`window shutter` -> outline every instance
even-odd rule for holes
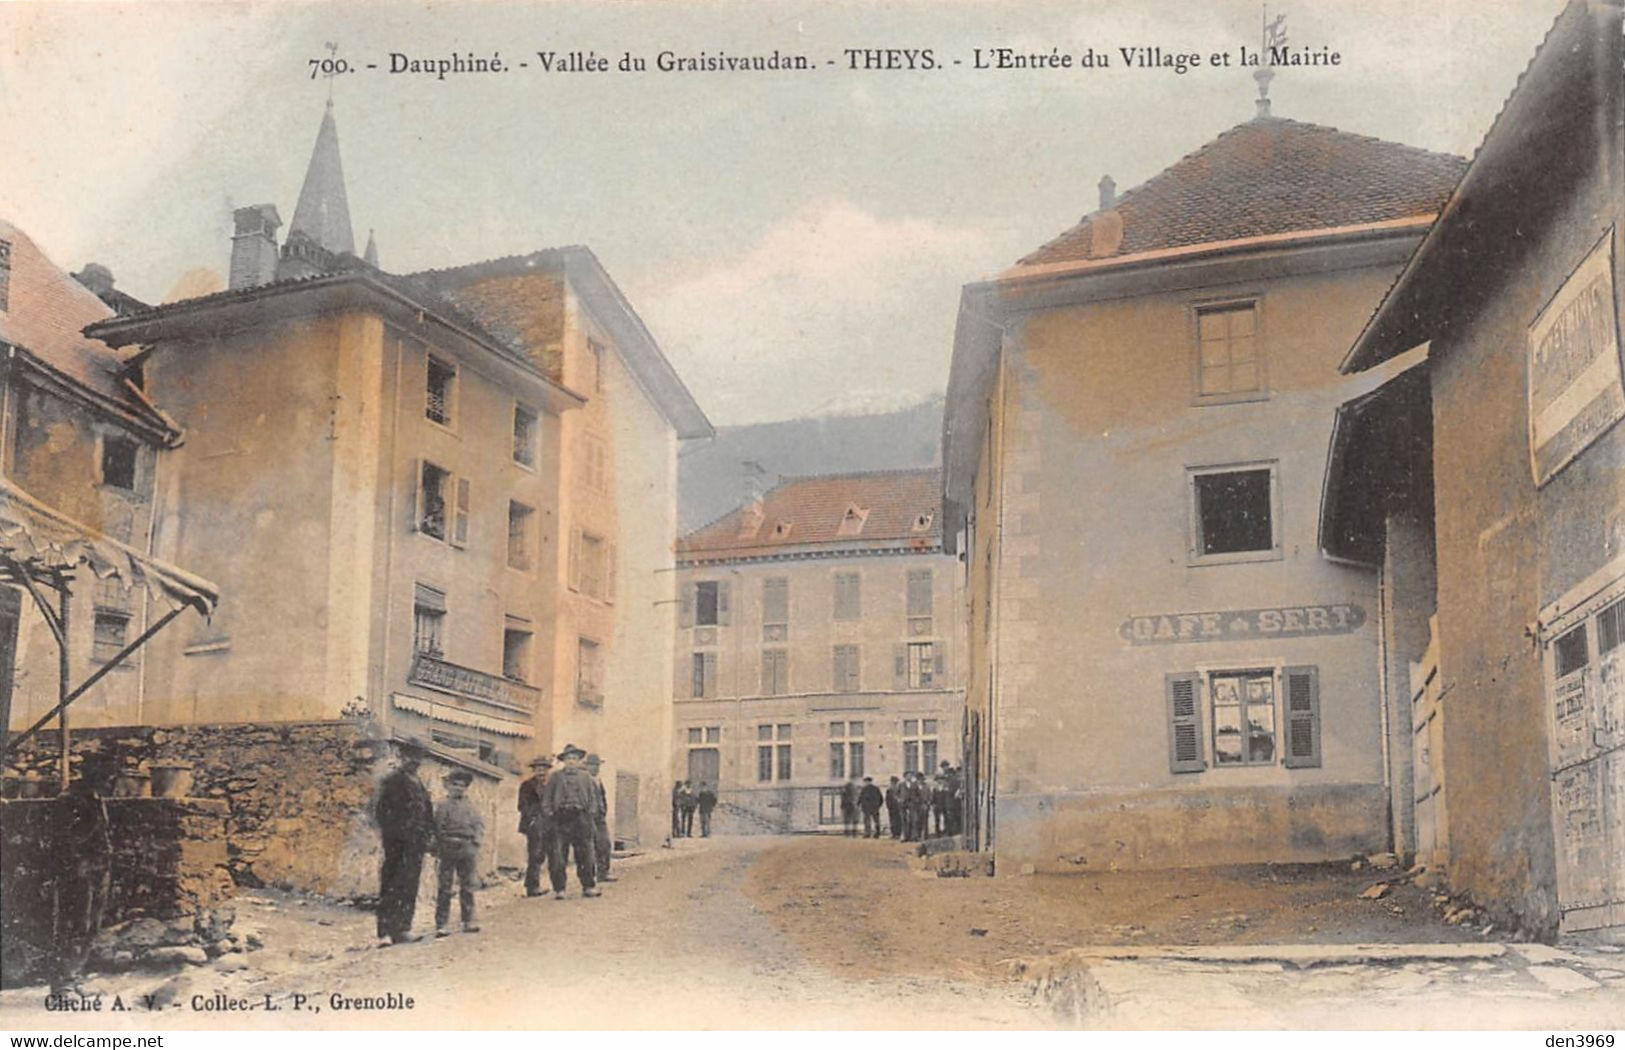
[[[703,656],[702,667],[704,683],[705,695],[712,697],[719,696],[717,686],[717,652],[705,652]]]
[[[1198,676],[1193,672],[1165,675],[1165,686],[1167,699],[1171,772],[1177,773],[1201,771],[1205,769],[1200,716],[1197,702]]]
[[[832,667],[831,686],[832,690],[838,692],[843,691],[844,671],[843,647],[835,646],[832,650]]]
[[[945,651],[941,644],[934,646],[934,673],[938,681],[936,684],[943,685],[947,684],[943,680],[946,674],[945,667]]]
[[[696,596],[696,585],[690,582],[680,583],[680,614],[679,627],[684,628],[689,628],[693,626],[695,618]]]
[[[850,646],[848,662],[848,691],[857,692],[861,687],[861,651],[859,646]]]
[[[726,627],[730,622],[730,582],[721,580],[717,585],[717,625]]]
[[[894,649],[894,689],[906,689],[908,685],[908,651],[906,645],[896,645]]]
[[[454,546],[466,547],[468,542],[470,505],[470,480],[459,476],[455,481],[456,502],[452,542]]]
[[[1286,688],[1286,726],[1287,736],[1284,765],[1289,768],[1313,768],[1321,765],[1318,687],[1318,669],[1313,666],[1286,667],[1284,673]]]
[[[424,512],[424,492],[422,482],[423,467],[420,459],[410,460],[412,474],[410,483],[412,488],[413,496],[411,503],[412,511],[412,519],[410,523],[410,531],[415,532],[421,531]]]
[[[618,576],[618,545],[610,543],[606,545],[606,581],[604,598],[606,602],[612,603],[616,600]]]
[[[579,591],[581,584],[581,564],[582,530],[578,528],[572,528],[570,536],[570,544],[568,554],[568,572],[567,585],[570,590]]]

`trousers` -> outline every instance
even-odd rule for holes
[[[864,838],[880,838],[880,820],[878,811],[864,810],[863,815]]]
[[[437,930],[446,928],[449,923],[453,884],[457,883],[460,918],[465,927],[473,924],[475,915],[474,883],[477,877],[478,843],[464,840],[442,841],[437,856],[437,884],[435,920]]]
[[[380,888],[377,915],[377,935],[381,938],[397,938],[411,931],[422,871],[423,850],[416,841],[386,838],[383,842],[383,856],[380,871]]]
[[[566,885],[566,865],[569,854],[573,851],[578,879],[583,890],[596,887],[597,871],[594,818],[588,812],[577,809],[565,809],[555,813],[549,860],[549,871],[552,888],[557,893],[562,893]]]
[[[607,823],[607,818],[601,817],[596,819],[594,829],[594,850],[596,866],[596,876],[600,881],[609,874],[611,861],[612,843]]]
[[[532,895],[540,892],[542,870],[548,864],[549,852],[549,830],[538,820],[526,829],[527,859],[524,886],[526,893]]]

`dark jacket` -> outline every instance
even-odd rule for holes
[[[433,837],[433,806],[428,791],[415,775],[402,769],[397,769],[384,778],[380,786],[374,808],[374,815],[384,840],[425,851]]]
[[[518,806],[520,817],[518,828],[520,833],[526,833],[533,827],[544,829],[546,823],[545,819],[543,794],[548,774],[538,773],[528,778],[521,783],[518,793]]]
[[[599,814],[599,785],[585,768],[567,765],[555,770],[548,778],[543,794],[545,812],[551,817],[567,809],[581,812],[596,819]]]
[[[696,797],[698,809],[702,813],[709,813],[713,811],[717,804],[718,800],[717,796],[711,789],[707,788],[698,792]]]
[[[875,784],[866,784],[859,793],[858,804],[863,812],[872,815],[877,814],[884,803],[884,798],[880,789]]]

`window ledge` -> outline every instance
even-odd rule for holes
[[[1269,551],[1248,551],[1206,555],[1188,554],[1187,563],[1188,568],[1280,561],[1284,559],[1284,555],[1281,549],[1277,548]]]
[[[1266,401],[1271,398],[1271,394],[1268,390],[1247,392],[1204,394],[1195,394],[1190,402],[1193,407],[1208,407],[1218,405],[1240,404]]]

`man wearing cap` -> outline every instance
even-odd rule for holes
[[[434,831],[432,802],[417,773],[422,757],[416,748],[403,745],[400,750],[397,767],[381,781],[374,807],[374,816],[380,830],[383,848],[377,921],[377,938],[393,945],[419,939],[410,934],[421,875],[423,855],[428,850]]]
[[[596,783],[582,764],[586,752],[573,745],[567,745],[558,755],[561,764],[548,778],[543,793],[545,811],[551,816],[552,826],[549,871],[555,899],[563,899],[566,880],[566,858],[569,851],[574,851],[577,873],[584,897],[598,897],[602,891],[596,886],[595,825],[599,803]]]
[[[607,820],[607,794],[600,776],[601,760],[597,754],[589,753],[584,760],[585,767],[592,777],[596,788],[598,804],[598,812],[594,825],[594,848],[596,867],[597,882],[617,881],[610,873],[612,845]]]
[[[880,822],[879,813],[884,803],[884,797],[879,787],[874,784],[872,777],[865,776],[863,780],[863,786],[858,795],[858,806],[862,814],[864,838],[880,838]]]
[[[529,764],[532,774],[521,783],[518,794],[518,807],[520,815],[518,830],[525,835],[527,842],[527,863],[524,883],[526,897],[544,896],[541,886],[541,873],[548,856],[550,821],[543,804],[543,794],[546,781],[553,764],[552,756],[542,755],[531,760]]]
[[[483,820],[475,806],[465,795],[474,775],[466,770],[453,770],[443,778],[447,795],[435,812],[435,842],[437,858],[436,937],[449,936],[450,907],[454,881],[458,887],[460,918],[464,932],[473,933],[480,931],[475,919],[474,885],[477,878],[477,858],[484,831]]]

